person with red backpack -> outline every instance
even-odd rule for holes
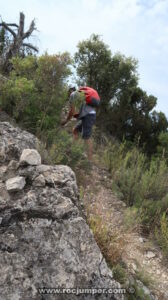
[[[92,148],[93,148],[91,139],[92,129],[96,119],[96,108],[99,107],[100,103],[100,98],[97,92],[97,91],[90,87],[80,87],[77,91],[74,86],[69,89],[69,97],[70,109],[67,117],[65,121],[62,122],[62,125],[64,125],[73,117],[77,118],[77,123],[73,130],[74,139],[77,139],[80,132],[82,135],[82,137],[85,141],[88,147],[88,159],[91,160],[92,158]]]

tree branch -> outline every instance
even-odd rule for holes
[[[7,27],[8,26],[18,27],[16,28],[20,27],[16,24],[14,23],[6,23]],[[0,23],[0,25],[1,25],[1,24]]]
[[[32,20],[32,21],[27,32],[24,32],[25,18],[24,12],[20,12],[20,14],[19,25],[18,25],[14,23],[6,23],[2,21],[1,20],[0,26],[4,26],[2,27],[7,31],[11,33],[12,37],[12,38],[8,46],[4,50],[3,56],[0,59],[1,60],[0,64],[3,66],[4,72],[9,73],[11,69],[11,64],[10,60],[11,58],[21,54],[20,50],[24,51],[23,47],[21,46],[26,47],[33,50],[34,51],[38,52],[38,48],[37,48],[30,43],[24,43],[23,41],[27,38],[29,38],[34,30],[36,30],[35,24],[35,20]],[[12,30],[11,27],[16,27]]]
[[[22,38],[23,38],[24,34],[24,21],[25,17],[23,13],[21,11],[20,16],[20,20],[19,25],[18,36]]]
[[[36,30],[35,23],[35,21],[33,20],[30,25],[29,30],[26,32],[25,33],[23,36],[23,41],[26,37],[27,38],[31,35],[34,30]]]
[[[0,26],[2,26],[14,36],[14,38],[16,38],[16,34],[5,22],[1,22],[3,23],[0,23]]]
[[[37,48],[34,46],[28,43],[23,43],[22,45],[26,47],[30,48],[37,52],[38,52],[38,48]]]

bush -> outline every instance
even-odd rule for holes
[[[125,226],[130,227],[135,226],[147,233],[154,233],[155,229],[159,230],[160,236],[160,243],[164,252],[167,250],[167,226],[166,219],[162,217],[168,206],[168,170],[166,162],[164,158],[160,159],[156,157],[150,160],[141,152],[135,147],[128,149],[127,144],[123,142],[120,146],[115,143],[114,145],[110,145],[106,148],[104,159],[112,175],[113,182],[112,187],[116,185],[123,195],[122,199],[132,208],[127,209],[125,213]]]
[[[49,150],[49,154],[51,158],[52,163],[57,164],[63,164],[68,165],[74,169],[75,168],[80,167],[87,168],[89,163],[86,157],[85,152],[85,146],[83,142],[84,141],[74,141],[71,135],[70,135],[64,130],[60,130],[62,131],[57,132],[54,134],[53,143],[50,148]]]
[[[139,214],[138,208],[137,208],[133,206],[134,207],[128,207],[124,212],[124,224],[126,228],[126,229],[130,229],[132,230],[133,228],[137,228],[139,225],[141,221]]]
[[[134,289],[134,293],[132,294],[130,293],[126,299],[129,300],[151,300],[151,297],[149,295],[145,294],[144,290],[143,289],[139,287],[137,283],[134,284],[129,287],[132,289]]]
[[[146,273],[145,269],[142,268],[141,270],[136,272],[136,279],[137,279],[143,283],[143,285],[144,285],[149,288],[152,287],[153,283],[154,285],[154,280],[152,278],[150,274]]]
[[[54,128],[58,127],[61,117],[61,112],[67,96],[66,93],[66,80],[71,73],[70,69],[71,59],[67,53],[56,55],[50,55],[46,54],[39,57],[28,56],[24,58],[16,58],[12,59],[13,69],[9,76],[10,78],[3,83],[0,89],[0,103],[3,110],[4,110],[18,121],[27,129],[41,138],[41,133],[45,131],[46,132]]]
[[[158,242],[161,247],[166,258],[168,258],[168,217],[167,217],[165,212],[164,212],[161,218],[160,223],[160,228],[158,229],[156,229],[155,234],[156,237]]]
[[[119,145],[110,145],[107,149],[105,155],[105,161],[109,169],[112,174],[113,179],[120,189],[124,196],[124,200],[128,205],[132,205],[140,201],[140,191],[141,193],[140,184],[141,180],[144,170],[145,160],[145,156],[141,153],[135,148],[128,151],[125,143]]]
[[[123,264],[119,263],[115,265],[112,269],[114,277],[114,279],[118,281],[122,284],[124,284],[126,281],[128,276],[126,270],[122,265]]]
[[[29,128],[30,131],[34,132],[38,121],[40,118],[40,113],[36,105],[36,93],[37,91],[35,86],[33,80],[29,80],[24,77],[20,77],[22,78],[17,78],[8,80],[3,86],[1,90],[1,103],[2,109],[6,111],[9,115],[13,117],[18,121],[22,119],[24,123],[26,128]]]
[[[167,194],[168,190],[168,183],[167,166],[165,160],[154,159],[149,162],[147,161],[147,157],[135,147],[127,151],[127,147],[125,143],[120,144],[122,145],[110,145],[107,149],[105,153],[105,162],[112,174],[113,179],[120,189],[124,196],[125,202],[130,206],[135,205],[140,208],[144,200],[150,200],[157,201],[163,198]]]

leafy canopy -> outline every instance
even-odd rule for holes
[[[113,55],[107,45],[101,40],[100,36],[93,34],[89,39],[79,42],[78,46],[78,50],[75,54],[75,60],[79,83],[88,85],[96,89],[100,95],[101,99],[101,106],[98,113],[98,120],[97,124],[105,133],[109,133],[122,141],[123,137],[133,142],[138,139],[140,146],[143,146],[148,153],[155,152],[157,147],[159,134],[167,130],[168,123],[164,113],[153,111],[157,103],[157,98],[152,95],[147,96],[147,93],[138,86],[138,75],[137,71],[138,63],[134,58],[125,56],[119,53]]]

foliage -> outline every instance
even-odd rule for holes
[[[109,169],[112,174],[114,180],[119,187],[121,191],[124,195],[125,200],[128,205],[134,205],[140,206],[144,199],[149,200],[154,200],[156,201],[162,199],[166,194],[168,190],[167,177],[167,166],[165,160],[155,159],[148,163],[146,156],[135,147],[127,151],[127,147],[125,143],[123,143],[119,146],[111,145],[106,149],[105,154],[105,162]]]
[[[88,162],[84,154],[85,150],[83,142],[80,141],[74,142],[71,135],[68,134],[65,130],[61,130],[61,131],[55,133],[54,136],[53,143],[50,148],[49,151],[49,155],[53,164],[63,164],[68,165],[74,169],[81,167],[83,168],[87,168],[88,164]]]
[[[112,55],[112,54],[108,46],[102,41],[98,35],[93,34],[89,39],[79,42],[78,47],[78,52],[76,52],[75,57],[77,72],[80,81],[85,84],[97,89],[101,97],[101,105],[98,114],[98,126],[104,131],[122,140],[124,136],[128,140],[133,142],[139,137],[139,146],[143,147],[144,145],[146,152],[150,155],[155,152],[158,144],[158,140],[160,132],[166,132],[168,125],[167,119],[163,113],[157,113],[156,111],[152,111],[157,103],[157,98],[151,95],[148,96],[147,93],[140,88],[138,86],[137,61],[131,57],[126,57],[119,53]]]
[[[104,155],[105,162],[111,172],[114,183],[115,183],[123,195],[123,199],[131,209],[127,209],[125,216],[125,225],[129,227],[132,226],[136,226],[141,223],[145,232],[154,232],[155,227],[159,228],[161,225],[160,219],[162,215],[166,210],[168,206],[168,199],[167,195],[168,191],[168,175],[166,161],[163,159],[154,158],[150,162],[145,155],[134,146],[129,150],[125,142],[119,145],[113,144],[106,148]]]
[[[144,288],[140,288],[136,282],[134,284],[130,286],[131,290],[133,289],[134,291],[134,293],[130,293],[126,299],[129,300],[149,300],[152,298],[149,295],[145,294],[144,290],[142,289]]]
[[[120,189],[124,196],[124,199],[128,205],[133,205],[133,203],[137,202],[139,197],[139,190],[140,180],[142,176],[143,172],[143,166],[145,162],[145,158],[143,154],[139,154],[138,150],[135,148],[127,152],[126,151],[126,147],[125,143],[124,143],[119,146],[119,147],[115,145],[112,145],[107,148],[105,152],[105,161],[109,169],[112,174],[112,177]]]
[[[153,279],[152,279],[150,274],[148,274],[144,268],[140,269],[142,270],[136,271],[136,278],[142,282],[146,287],[151,287],[154,283]]]
[[[134,206],[130,207],[127,207],[124,213],[124,224],[126,228],[126,229],[130,229],[133,230],[133,228],[138,227],[141,221],[139,214],[138,208]]]
[[[36,30],[35,24],[35,20],[32,20],[28,30],[24,32],[25,26],[25,16],[22,11],[21,13],[20,11],[20,17],[18,26],[16,23],[7,23],[3,21],[0,24],[1,28],[2,28],[0,32],[0,52],[1,56],[0,63],[0,68],[1,72],[7,76],[8,76],[12,68],[11,60],[12,58],[17,56],[21,57],[25,57],[27,55],[32,55],[36,52],[38,52],[38,50],[35,46],[30,43],[30,39],[34,30]],[[28,38],[29,42],[25,42]]]
[[[77,72],[84,84],[88,84],[88,85],[93,87],[98,90],[101,95],[104,89],[105,90],[107,83],[105,80],[101,82],[102,77],[106,76],[106,71],[111,61],[111,52],[107,46],[100,40],[98,35],[92,35],[90,39],[85,41],[79,42],[78,47],[78,51],[75,55],[75,61],[77,65]]]
[[[160,155],[158,156],[161,157],[165,158],[168,163],[168,132],[161,132],[158,137],[158,140],[157,151],[156,155]]]
[[[118,281],[122,284],[124,284],[126,282],[127,278],[127,273],[125,269],[122,265],[122,263],[119,263],[115,265],[112,269],[114,277],[114,279]]]
[[[128,78],[129,81],[134,85],[133,81],[137,80],[135,73],[132,77],[132,83],[129,77],[130,72],[135,72],[136,68],[136,61],[131,58],[126,58],[120,54],[116,54],[113,58],[111,52],[108,46],[102,41],[98,35],[93,34],[90,39],[79,42],[78,47],[78,51],[75,55],[75,60],[77,68],[77,72],[81,80],[83,80],[85,84],[92,86],[99,91],[100,94],[103,101],[108,103],[109,101],[121,87],[126,87],[128,83],[124,79]]]
[[[161,247],[166,258],[168,258],[168,218],[165,211],[164,212],[161,218],[160,222],[160,226],[159,230],[157,227],[155,230],[155,235],[159,244]]]
[[[47,129],[49,130],[59,125],[61,111],[66,99],[66,80],[71,73],[70,68],[71,60],[69,54],[65,53],[57,55],[48,55],[47,53],[38,58],[31,56],[21,59],[17,57],[12,60],[13,67],[13,71],[10,73],[9,80],[2,85],[0,100],[2,107],[6,112],[15,117],[16,120],[24,125],[30,131],[37,134],[41,137]]]

